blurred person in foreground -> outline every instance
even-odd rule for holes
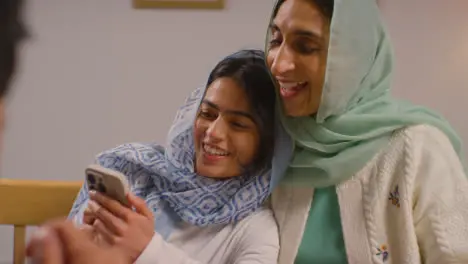
[[[36,233],[28,247],[27,254],[34,259],[34,263],[54,264],[71,263],[114,263],[118,264],[123,263],[123,259],[119,257],[119,252],[111,248],[101,248],[97,246],[85,232],[75,228],[71,222],[62,220],[57,220],[46,224]],[[11,88],[11,83],[15,72],[20,45],[26,34],[24,28],[21,17],[23,4],[23,0],[2,0],[0,3],[0,148],[3,137],[3,133],[5,125],[5,103],[7,94]]]

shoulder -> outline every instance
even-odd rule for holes
[[[249,229],[268,230],[272,230],[277,229],[277,226],[275,218],[273,214],[272,210],[267,207],[263,207],[258,210],[239,222],[238,225],[241,228]]]
[[[267,241],[272,244],[279,244],[278,231],[278,227],[274,216],[272,210],[266,207],[262,207],[262,208],[242,220],[237,224],[235,229],[238,229],[243,234],[244,240],[252,242],[257,241]]]
[[[400,131],[395,133],[394,138],[395,147],[393,147],[391,143],[389,149],[402,147],[403,151],[399,156],[389,155],[391,158],[386,157],[387,164],[393,160],[397,160],[392,165],[394,171],[399,173],[395,174],[396,180],[400,180],[412,194],[413,201],[416,206],[414,210],[422,215],[429,211],[438,209],[440,213],[451,207],[464,206],[468,205],[468,182],[462,161],[452,145],[449,139],[443,132],[436,128],[428,125],[419,125],[405,128]]]
[[[427,152],[436,152],[442,155],[446,153],[454,153],[456,156],[456,151],[453,146],[449,138],[439,129],[433,126],[427,125],[417,125],[404,128],[394,133],[392,140],[396,141],[400,141],[404,143],[406,147],[415,150]],[[444,153],[440,153],[441,150]]]
[[[231,259],[238,263],[276,263],[277,261],[280,245],[278,228],[275,219],[271,210],[267,208],[262,208],[237,223],[233,230],[234,233],[237,238]]]
[[[435,127],[428,125],[414,125],[399,130],[394,133],[387,148],[380,155],[382,159],[397,161],[397,163],[406,163],[422,170],[424,163],[435,161],[452,164],[457,164],[457,166],[462,166],[461,163],[460,158],[448,137],[442,131]]]
[[[407,127],[395,133],[395,137],[399,137],[407,141],[407,142],[411,147],[429,150],[442,149],[449,151],[455,152],[452,144],[446,134],[445,134],[439,129],[433,126],[429,125],[416,125]]]
[[[467,179],[462,161],[452,145],[448,137],[440,130],[432,126],[426,125],[417,125],[408,127],[395,131],[388,144],[375,158],[372,162],[369,162],[363,170],[361,175],[370,184],[381,186],[385,186],[386,191],[390,186],[399,185],[399,193],[406,193],[406,196],[411,197],[413,202],[420,202],[424,200],[426,205],[447,199],[446,195],[460,193],[460,188],[468,191],[467,184]]]

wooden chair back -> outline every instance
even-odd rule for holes
[[[25,239],[27,226],[36,226],[54,218],[67,216],[78,193],[83,182],[57,181],[20,180],[8,179],[0,179],[0,225],[14,225],[14,249],[13,256],[14,264],[24,264],[26,243]]]

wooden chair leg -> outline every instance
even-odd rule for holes
[[[24,264],[25,257],[26,241],[25,243],[26,233],[26,226],[14,226],[14,264]]]

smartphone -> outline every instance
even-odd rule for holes
[[[127,179],[125,175],[117,171],[112,170],[101,166],[96,164],[92,164],[85,169],[86,180],[89,190],[94,190],[106,196],[119,202],[124,206],[131,207],[127,199],[127,195],[129,191],[129,184]]]

